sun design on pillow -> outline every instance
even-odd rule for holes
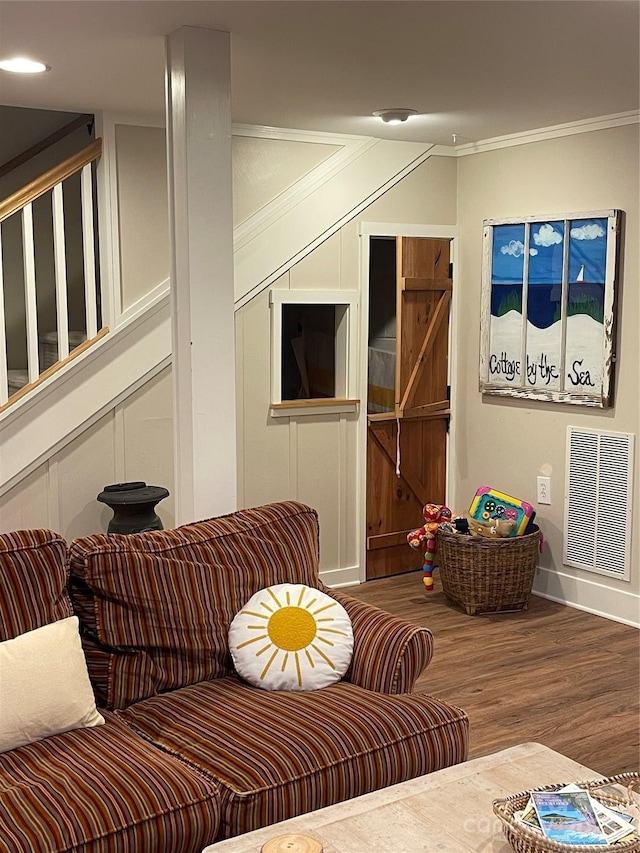
[[[346,669],[345,660],[348,667],[352,649],[352,635],[350,621],[342,605],[322,592],[303,585],[281,584],[258,592],[237,615],[234,621],[238,630],[230,632],[230,643],[237,669],[239,655],[246,664],[247,657],[252,658],[252,677],[238,669],[250,681],[272,689],[307,689],[325,685],[316,683],[316,674],[323,681],[329,678],[329,682],[339,679]]]

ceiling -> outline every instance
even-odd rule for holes
[[[228,2],[177,0],[0,0],[0,58],[25,53],[52,66],[46,75],[22,76],[0,72],[0,104],[72,112],[116,111],[158,117],[164,115],[164,36],[185,25],[231,32],[233,122],[441,143],[458,145],[549,126],[639,110],[640,3],[636,0],[409,0],[232,0]],[[411,107],[421,114],[402,125],[390,128],[371,116],[372,111],[392,107]]]

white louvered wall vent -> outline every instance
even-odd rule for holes
[[[630,579],[631,532],[632,526],[632,487],[634,438],[633,434],[567,427],[567,461],[564,528],[564,564],[625,580]]]

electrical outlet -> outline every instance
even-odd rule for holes
[[[551,504],[551,482],[550,477],[537,476],[537,502],[540,504]]]

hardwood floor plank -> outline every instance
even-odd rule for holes
[[[470,721],[470,759],[527,741],[538,741],[607,776],[640,768],[640,633],[634,628],[532,595],[527,612],[471,616],[445,598],[436,570],[433,593],[422,592],[421,571],[375,580],[348,589],[349,594],[433,631],[435,647],[434,658],[419,679],[416,689],[457,704],[468,713]]]

